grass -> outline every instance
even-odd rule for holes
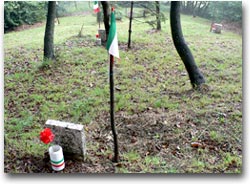
[[[122,47],[127,41],[128,20],[124,18],[122,22],[117,22],[121,61],[115,61],[115,85],[117,89],[115,93],[115,107],[120,147],[121,165],[112,165],[114,172],[125,173],[137,172],[168,173],[241,173],[242,160],[242,39],[240,35],[225,31],[220,35],[209,33],[210,22],[204,19],[187,16],[181,16],[184,36],[193,54],[198,65],[206,78],[207,89],[202,92],[192,91],[191,87],[185,68],[176,51],[172,42],[169,21],[164,22],[162,32],[155,32],[146,24],[134,21],[132,36],[132,50],[127,50]],[[108,61],[106,49],[94,45],[98,25],[94,16],[89,15],[60,18],[60,24],[55,27],[55,44],[56,62],[42,62],[43,56],[43,42],[44,26],[18,32],[9,33],[4,35],[4,90],[5,94],[4,103],[4,132],[7,146],[5,150],[5,172],[32,172],[32,170],[22,170],[20,166],[23,162],[23,158],[26,154],[41,158],[48,147],[40,142],[38,136],[47,119],[54,119],[85,124],[88,141],[88,159],[93,160],[99,163],[112,153],[112,140],[107,129],[109,120],[109,102]],[[190,146],[193,141],[201,142],[205,147],[196,149]],[[83,22],[84,24],[83,38],[77,36]],[[94,138],[100,133],[101,139]],[[134,129],[127,128],[134,125]]]

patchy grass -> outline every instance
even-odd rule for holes
[[[44,26],[19,32],[13,32],[4,35],[4,89],[5,97],[4,101],[5,141],[5,172],[17,173],[24,172],[52,172],[49,165],[45,161],[47,147],[40,142],[38,136],[47,119],[52,119],[80,123],[85,125],[87,140],[87,158],[83,164],[67,158],[64,172],[106,172],[129,173],[139,172],[162,173],[242,173],[242,40],[241,36],[226,31],[219,35],[208,32],[210,23],[206,20],[189,16],[182,16],[183,31],[187,42],[192,51],[198,65],[206,78],[206,84],[202,91],[193,91],[184,66],[176,52],[171,38],[169,21],[163,24],[161,32],[152,31],[150,27],[146,24],[134,22],[132,36],[132,50],[126,50],[128,19],[117,23],[121,60],[115,63],[115,100],[116,122],[120,147],[121,162],[117,164],[111,163],[112,153],[112,136],[109,121],[109,103],[108,60],[107,53],[104,47],[95,46],[95,37],[98,27],[95,17],[90,14],[82,16],[66,17],[60,19],[61,24],[56,26],[55,39],[56,62],[42,63]],[[84,21],[84,37],[76,37]],[[198,142],[202,147],[192,147],[192,142]]]

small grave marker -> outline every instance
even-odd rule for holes
[[[79,158],[79,155],[83,160],[86,153],[86,143],[84,130],[84,126],[80,124],[65,122],[53,120],[47,120],[46,124],[45,125],[46,127],[51,129],[55,136],[53,143],[56,144],[60,145],[63,149],[64,156],[65,155],[70,155],[75,156]]]
[[[100,29],[99,28],[98,33],[101,39],[101,42],[102,44],[106,43],[107,40],[106,35],[106,31],[104,29]]]
[[[222,30],[223,27],[222,24],[214,23],[211,24],[210,32],[216,33],[220,34]]]

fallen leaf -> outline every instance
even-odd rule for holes
[[[108,159],[112,160],[113,157],[111,153],[108,155]]]
[[[117,86],[115,86],[115,88],[117,91],[121,91],[121,88]]]
[[[176,125],[176,127],[180,128],[181,126],[180,127],[181,123],[179,122],[178,122],[174,125]]]
[[[164,120],[163,124],[167,125],[168,124],[167,120]]]
[[[147,110],[152,110],[154,108],[150,107],[147,107]]]
[[[204,147],[201,143],[197,142],[192,142],[191,145],[191,147],[198,148],[204,148]]]
[[[137,141],[136,137],[133,136],[131,140],[131,144],[132,143],[138,142]]]

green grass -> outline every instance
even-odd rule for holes
[[[195,58],[197,64],[205,76],[208,88],[205,92],[191,91],[191,86],[183,64],[176,52],[171,37],[169,20],[162,24],[163,31],[150,33],[151,26],[137,22],[133,22],[132,43],[133,50],[120,49],[121,61],[115,61],[115,86],[119,88],[115,93],[115,104],[116,118],[138,114],[154,114],[148,122],[155,126],[161,126],[168,128],[168,132],[157,132],[145,134],[145,139],[152,137],[153,145],[164,140],[169,145],[157,152],[141,151],[146,148],[141,141],[133,150],[125,149],[131,145],[124,140],[132,137],[120,137],[121,147],[126,147],[121,150],[121,166],[116,166],[115,172],[128,173],[134,172],[171,173],[198,173],[202,172],[215,173],[241,173],[242,157],[241,149],[242,143],[242,40],[240,35],[225,31],[220,35],[209,33],[210,22],[204,19],[187,16],[181,16],[184,36]],[[8,172],[22,172],[18,169],[17,164],[11,161],[11,151],[18,152],[15,158],[20,158],[27,154],[31,154],[42,157],[48,147],[40,142],[38,136],[47,119],[53,119],[83,124],[90,129],[87,133],[89,139],[96,142],[88,142],[89,158],[95,153],[102,157],[108,157],[112,152],[111,143],[103,150],[102,143],[94,139],[92,134],[104,127],[103,122],[108,123],[109,105],[108,58],[105,48],[94,46],[95,38],[98,28],[95,16],[89,15],[60,18],[60,24],[55,27],[55,44],[56,62],[42,62],[43,56],[43,46],[44,26],[18,32],[12,32],[4,35],[4,90],[5,94],[4,103],[4,131],[8,147],[5,149],[6,163],[14,165]],[[117,22],[117,28],[120,45],[126,44],[128,33],[128,21],[125,17],[122,22]],[[190,145],[192,141],[200,141],[206,145],[204,149],[193,149]],[[77,37],[83,22],[84,24],[83,37]],[[122,120],[117,128],[123,134],[121,127],[127,126]],[[132,124],[140,123],[144,124],[144,120],[132,120]],[[151,125],[144,127],[144,132],[150,131]],[[159,114],[164,115],[164,119],[158,118]],[[100,128],[91,128],[92,124]],[[176,147],[180,147],[176,154]]]

